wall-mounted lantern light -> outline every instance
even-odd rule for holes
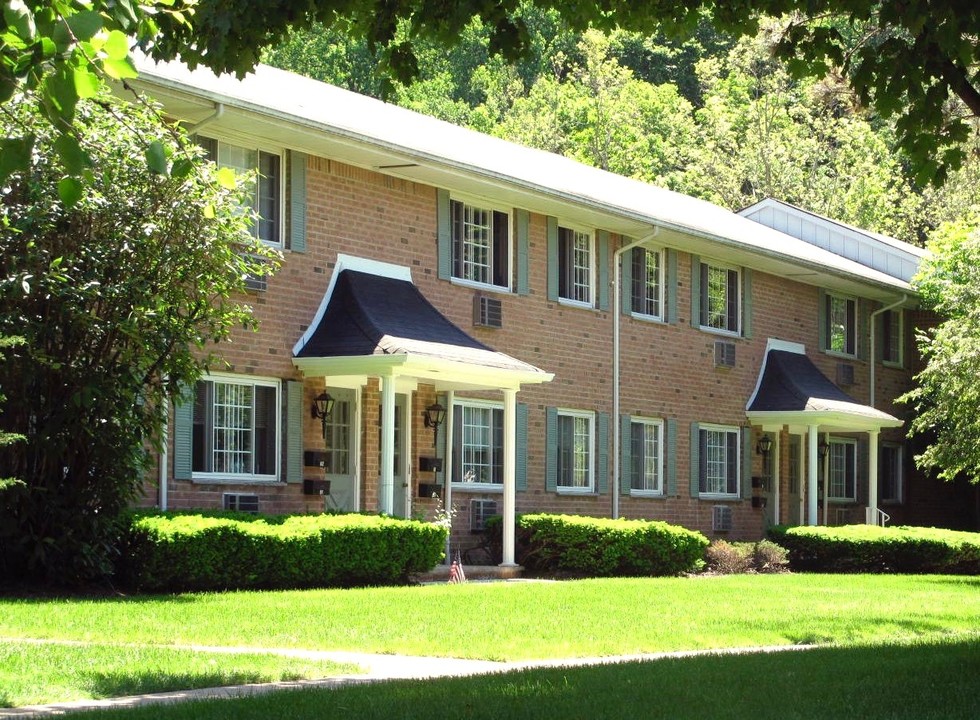
[[[321,419],[323,436],[326,439],[326,432],[327,420],[331,413],[334,405],[334,400],[330,394],[324,391],[315,398],[311,407],[311,417],[315,419]]]
[[[446,408],[437,402],[428,406],[423,413],[424,427],[433,429],[433,437],[434,447],[436,447],[438,427],[445,421],[446,413]]]

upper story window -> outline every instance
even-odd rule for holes
[[[564,227],[558,227],[558,297],[562,299],[590,306],[594,305],[594,288],[595,284],[594,271],[594,237],[592,233]]]
[[[452,230],[452,278],[509,290],[511,269],[510,246],[510,217],[508,213],[479,204],[453,199],[450,203]]]
[[[825,350],[845,355],[853,356],[857,354],[857,347],[856,316],[857,304],[854,298],[828,293],[825,297],[824,317],[826,345]]]
[[[221,167],[229,167],[240,173],[255,172],[255,178],[250,186],[251,200],[244,209],[252,216],[251,230],[257,238],[269,244],[278,246],[282,244],[283,188],[282,158],[280,154],[255,148],[242,146],[216,139],[198,136],[198,142],[204,148],[208,158]]]
[[[631,493],[636,494],[663,495],[663,420],[633,419],[630,424],[630,485]]]
[[[279,422],[280,388],[278,381],[227,377],[210,377],[197,383],[193,411],[192,456],[192,470],[195,477],[237,480],[276,480],[278,475],[278,462],[280,442]]]
[[[854,501],[856,497],[857,455],[857,441],[850,438],[833,438],[829,439],[829,451],[827,459],[830,463],[829,474],[828,499],[840,501]]]
[[[741,333],[741,308],[740,273],[738,269],[714,263],[700,262],[700,326],[703,328],[737,334]]]
[[[635,314],[657,319],[663,319],[664,271],[663,252],[659,250],[636,248],[632,252],[630,274],[631,311]]]
[[[701,425],[698,432],[699,446],[699,494],[704,495],[737,497],[739,492],[740,445],[739,440],[739,431],[737,427]]]
[[[479,401],[463,401],[454,404],[453,450],[452,459],[453,469],[452,474],[453,482],[466,485],[503,486],[503,409],[499,404]]]
[[[881,320],[882,326],[882,359],[885,363],[899,366],[903,365],[904,327],[902,310],[890,310],[883,313]]]
[[[557,487],[559,491],[582,492],[595,492],[595,485],[593,466],[594,442],[594,413],[559,410],[557,414]]]

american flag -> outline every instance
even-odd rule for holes
[[[456,558],[452,561],[449,576],[449,583],[462,583],[466,582],[466,578],[460,556],[459,552],[457,552]]]

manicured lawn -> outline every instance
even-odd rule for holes
[[[818,649],[780,654],[688,658],[585,668],[526,671],[497,676],[417,682],[397,682],[332,690],[298,691],[245,699],[87,713],[76,717],[94,720],[266,720],[273,717],[294,720],[366,720],[463,718],[467,719],[548,720],[637,718],[683,720],[724,719],[791,720],[810,718],[861,718],[865,720],[975,720],[980,714],[980,640],[920,642],[913,644]]]
[[[0,642],[0,708],[58,701],[115,697],[136,694],[249,683],[324,677],[328,675],[357,673],[358,668],[333,662],[297,659],[267,654],[218,654],[166,648],[99,645],[82,646]]]

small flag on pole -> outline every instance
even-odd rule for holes
[[[466,582],[466,577],[464,572],[460,554],[458,550],[455,558],[451,563],[448,583],[462,583]]]

